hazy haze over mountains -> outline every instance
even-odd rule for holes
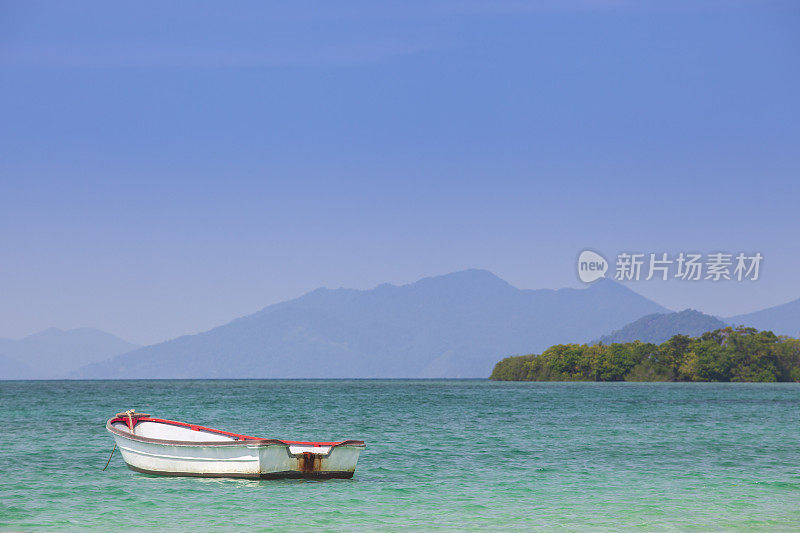
[[[91,363],[98,362],[139,347],[108,333],[92,328],[79,328],[64,331],[56,328],[50,328],[18,340],[8,339],[0,339],[0,379],[49,379],[66,377],[78,368]]]
[[[318,289],[299,298],[274,305],[204,333],[184,337],[140,349],[82,369],[74,377],[101,378],[174,378],[427,377],[487,377],[496,360],[507,355],[541,350],[558,342],[586,342],[646,314],[668,310],[613,281],[602,280],[584,289],[520,290],[485,270],[468,270],[420,280],[404,286],[384,284],[370,290]]]
[[[720,319],[689,309],[675,314],[612,280],[601,280],[582,289],[520,290],[485,270],[469,270],[423,279],[401,287],[385,283],[370,290],[320,288],[293,300],[271,305],[260,311],[205,332],[141,348],[91,327],[65,331],[52,328],[20,340],[0,339],[0,379],[97,378],[260,378],[487,377],[495,362],[509,355],[540,352],[553,344],[589,342],[598,338],[606,343],[633,340],[660,342],[678,333],[694,335],[730,324],[741,324],[797,336],[800,300],[746,315]]]

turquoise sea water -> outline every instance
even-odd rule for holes
[[[0,382],[0,529],[25,530],[113,529],[402,530],[455,529],[520,530],[800,530],[800,384],[495,383],[486,381],[366,381],[188,381]],[[116,453],[107,471],[101,472],[113,444],[103,425],[112,414],[132,407],[155,415],[263,437],[318,440],[362,439],[368,442],[353,479],[322,481],[285,480],[263,481],[156,477],[131,472]]]

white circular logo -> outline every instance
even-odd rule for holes
[[[604,277],[608,269],[608,263],[602,256],[595,252],[590,250],[585,250],[580,253],[578,260],[578,273],[580,280],[586,283],[590,283]]]

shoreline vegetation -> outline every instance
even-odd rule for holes
[[[800,382],[800,340],[784,336],[778,336],[771,332],[741,326],[736,328],[728,327],[705,333],[698,337],[676,335],[659,345],[639,341],[608,344],[564,344],[552,346],[540,354],[535,354],[507,357],[496,364],[489,379],[500,381],[646,381],[717,382]]]

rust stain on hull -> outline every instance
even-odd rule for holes
[[[316,473],[322,470],[322,460],[324,456],[310,452],[304,452],[298,456],[298,470],[307,475]]]

